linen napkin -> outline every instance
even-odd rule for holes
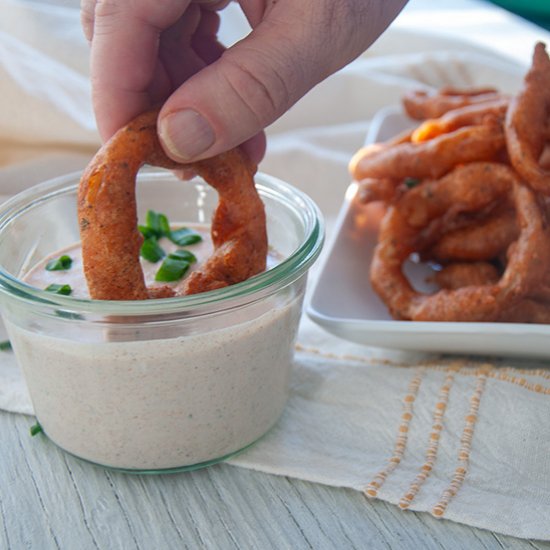
[[[305,321],[301,329],[292,379],[290,400],[281,419],[274,429],[255,446],[230,462],[238,466],[340,487],[348,487],[363,492],[367,498],[380,498],[406,509],[426,512],[435,516],[517,537],[550,540],[550,468],[548,411],[550,396],[550,372],[543,366],[499,359],[443,358],[388,360],[387,355],[375,358],[365,353],[365,349],[323,334],[320,346],[316,328]]]
[[[254,447],[229,462],[237,466],[362,491],[367,498],[381,498],[398,506],[514,536],[550,540],[550,424],[547,420],[550,395],[550,371],[532,361],[464,357],[444,358],[363,347],[329,335],[304,315],[300,329],[288,405],[278,425]],[[371,118],[382,107],[398,103],[403,91],[415,87],[435,88],[445,84],[459,86],[495,86],[506,92],[515,92],[526,69],[474,46],[439,36],[411,33],[398,24],[384,35],[366,54],[317,87],[268,130],[269,150],[261,169],[300,187],[315,199],[327,217],[327,237],[332,239],[331,226],[349,181],[346,165],[352,153],[363,143]],[[99,144],[89,100],[86,45],[80,33],[77,10],[52,4],[4,0],[0,32],[0,191],[5,197],[51,176],[82,168]],[[12,352],[0,353],[0,409],[32,415],[32,403]],[[320,264],[310,274],[314,280]],[[48,32],[49,41],[40,40]]]

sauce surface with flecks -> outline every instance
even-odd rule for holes
[[[89,299],[89,294],[84,275],[80,243],[75,243],[67,248],[54,252],[36,264],[23,276],[23,280],[28,284],[35,287],[44,289],[53,284],[70,285],[72,291],[70,296],[81,299]],[[200,234],[202,238],[200,242],[187,246],[181,247],[173,243],[167,238],[160,239],[159,244],[167,254],[182,248],[191,252],[197,257],[197,261],[191,264],[184,278],[201,267],[213,252],[213,246],[207,225],[186,224],[185,226]],[[140,257],[140,261],[145,278],[146,286],[150,288],[165,286],[175,286],[181,281],[169,282],[155,282],[155,276],[162,263],[162,259],[154,263]],[[47,271],[46,266],[50,260],[57,259],[63,255],[68,255],[72,261],[71,267],[66,270]],[[280,255],[275,251],[269,250],[267,261],[267,269],[273,267],[280,262]],[[175,224],[174,229],[181,227]]]

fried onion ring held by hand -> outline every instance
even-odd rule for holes
[[[469,105],[478,104],[498,99],[502,96],[494,88],[464,89],[457,89],[450,87],[445,87],[433,93],[421,90],[416,90],[406,93],[402,99],[403,106],[409,117],[418,120],[423,120],[437,118],[449,111],[455,109]]]
[[[515,169],[526,181],[529,186],[540,193],[550,196],[550,170],[539,165],[539,159],[545,147],[545,143],[548,138],[548,124],[550,113],[550,60],[543,43],[537,43],[534,51],[532,65],[525,78],[523,87],[519,94],[513,98],[507,113],[505,127],[507,147],[510,160]]]
[[[187,165],[178,164],[165,155],[158,139],[156,126],[158,110],[143,113],[117,132],[97,153],[82,175],[78,197],[78,210],[84,271],[91,298],[101,300],[143,300],[147,298],[199,293],[237,283],[265,270],[267,250],[266,224],[264,207],[254,185],[255,167],[238,148],[212,158]],[[215,251],[198,271],[194,272],[173,290],[168,288],[147,290],[139,258],[142,237],[138,230],[135,183],[138,170],[144,163],[171,169],[191,168],[219,193],[219,202],[213,217],[211,232]]]
[[[428,181],[410,190],[395,204],[390,207],[382,223],[378,244],[375,250],[371,267],[371,280],[373,288],[388,307],[394,318],[418,321],[447,321],[474,322],[493,321],[499,319],[503,312],[518,302],[543,280],[550,265],[550,235],[534,194],[530,189],[522,185],[513,171],[508,166],[492,163],[473,163],[456,168],[452,173],[436,181]],[[520,232],[504,273],[497,283],[479,286],[469,286],[453,290],[441,290],[431,295],[422,294],[413,288],[403,273],[401,264],[415,251],[419,233],[435,219],[450,211],[456,213],[475,210],[483,207],[501,196],[512,192]],[[482,184],[471,185],[474,181]]]

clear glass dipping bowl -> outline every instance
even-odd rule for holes
[[[244,282],[207,293],[184,297],[134,302],[98,301],[77,299],[40,290],[21,281],[27,271],[48,255],[79,241],[76,205],[78,174],[72,174],[35,186],[3,204],[0,210],[0,299],[7,331],[30,392],[37,419],[48,437],[67,452],[96,464],[139,473],[195,469],[223,460],[252,444],[276,423],[287,400],[292,355],[309,268],[319,254],[323,240],[323,223],[317,207],[306,195],[282,181],[261,173],[255,179],[267,212],[269,245],[285,258],[277,266]],[[217,202],[217,193],[198,178],[188,182],[179,181],[168,171],[145,169],[138,175],[137,190],[140,221],[148,208],[165,213],[173,222],[208,223]]]

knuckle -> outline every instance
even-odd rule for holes
[[[122,0],[96,0],[95,6],[94,23],[94,36],[105,36],[109,37],[116,36],[124,26],[128,24],[127,19],[131,12],[129,13],[130,5],[135,3]]]
[[[123,8],[119,0],[97,0],[95,8],[95,16],[98,18],[109,18],[114,17],[118,15],[122,12]]]
[[[285,78],[274,66],[266,63],[260,66],[256,63],[250,63],[239,60],[237,56],[227,55],[224,62],[225,69],[223,77],[229,86],[242,102],[246,110],[254,116],[260,126],[264,127],[274,121],[276,117],[286,111],[291,104],[291,95]]]
[[[88,18],[93,19],[94,16],[96,0],[81,0],[80,5],[81,13],[87,17]]]

